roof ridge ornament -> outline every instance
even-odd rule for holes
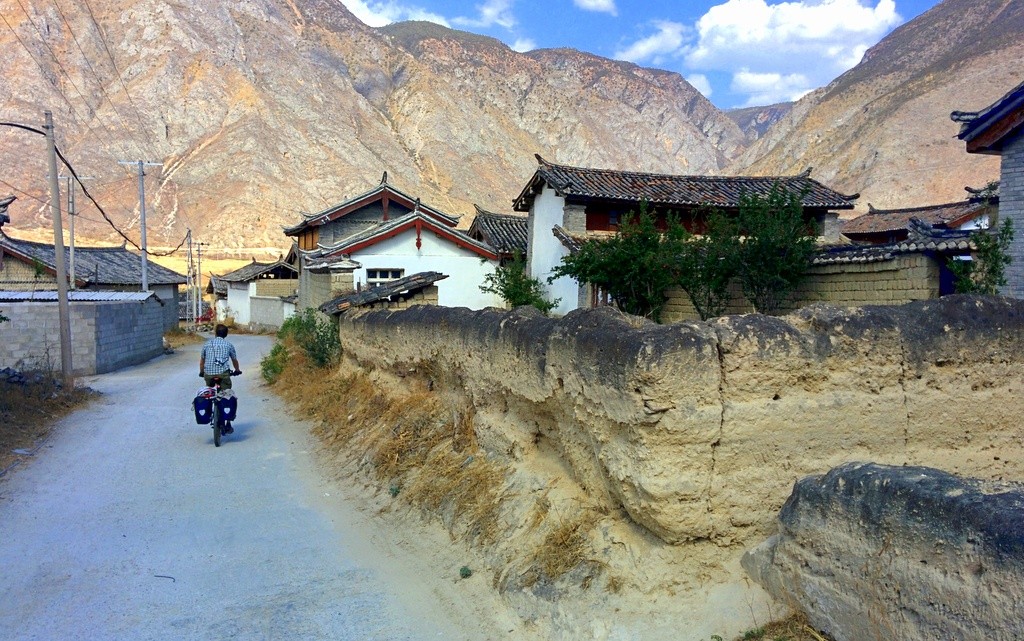
[[[388,182],[388,172],[385,170],[383,173],[380,183],[380,185],[386,185]]]

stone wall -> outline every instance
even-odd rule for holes
[[[783,318],[754,315],[723,317],[714,321],[656,325],[604,308],[577,311],[555,321],[526,307],[508,312],[419,306],[403,311],[376,311],[340,320],[340,334],[347,359],[366,368],[417,368],[474,406],[477,439],[495,455],[517,459],[541,446],[553,448],[584,490],[611,509],[622,508],[637,522],[667,542],[710,540],[723,545],[748,542],[772,531],[776,514],[796,480],[853,460],[922,465],[983,478],[1024,479],[1024,438],[1019,417],[1024,410],[1021,373],[1024,362],[1024,303],[1010,299],[955,296],[904,305],[842,309],[818,305]]]
[[[930,468],[848,464],[822,475],[800,479],[779,515],[779,533],[743,558],[743,567],[781,602],[798,605],[814,627],[837,641],[953,639],[960,641],[1018,640],[1024,637],[1024,537],[1019,524],[1024,521],[1024,484],[965,480]]]
[[[1009,252],[1012,259],[1006,270],[1007,284],[1002,293],[1017,298],[1024,298],[1024,134],[1020,133],[1005,142],[1001,154],[1000,205],[1000,219],[1012,219],[1015,233]]]
[[[78,376],[100,374],[147,361],[163,352],[164,308],[154,297],[143,302],[72,302],[69,307],[71,328],[73,373]],[[12,367],[17,369],[59,371],[61,366],[59,317],[57,303],[4,303],[3,312],[11,321],[0,324],[0,367]]]
[[[385,300],[366,305],[359,308],[363,311],[382,310],[403,310],[418,305],[438,305],[438,290],[437,286],[429,286],[417,292],[413,295],[407,298],[402,298],[398,300]]]
[[[793,295],[788,310],[795,310],[813,303],[825,303],[852,307],[877,304],[896,305],[913,301],[939,298],[940,268],[935,260],[922,254],[905,254],[886,261],[815,266],[810,269],[807,277]],[[663,315],[664,321],[697,320],[698,316],[684,291],[675,289],[668,292],[668,300]],[[726,314],[743,314],[753,312],[753,307],[745,299],[738,284],[731,287],[732,296]]]

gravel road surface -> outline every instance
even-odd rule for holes
[[[62,421],[34,459],[0,481],[0,639],[80,640],[213,639],[276,639],[389,640],[518,638],[510,623],[486,597],[486,585],[453,580],[458,567],[440,570],[417,564],[417,547],[425,543],[414,533],[390,532],[372,516],[337,497],[343,491],[318,474],[307,427],[295,421],[260,381],[258,362],[273,343],[269,337],[233,336],[245,374],[233,381],[240,400],[235,432],[215,449],[210,427],[195,425],[189,402],[202,383],[197,375],[199,346],[189,346],[143,365],[82,381],[103,394],[97,401]]]

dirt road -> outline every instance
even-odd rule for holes
[[[458,567],[431,568],[418,552],[431,543],[418,533],[389,531],[375,516],[338,497],[346,491],[318,475],[306,427],[292,419],[259,379],[258,361],[272,344],[267,337],[233,336],[246,375],[234,380],[240,399],[235,431],[219,449],[212,445],[212,429],[194,424],[189,404],[201,381],[197,375],[199,346],[186,347],[141,366],[83,381],[103,394],[97,402],[62,421],[35,459],[0,482],[0,639],[317,639],[388,640],[524,638],[492,598],[482,576],[458,581]]]

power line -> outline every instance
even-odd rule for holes
[[[39,27],[35,22],[21,0],[15,0],[38,35],[42,43],[47,50],[57,66],[67,79],[70,84],[84,101],[88,102],[87,97],[77,86],[70,75],[61,63]],[[78,123],[84,125],[106,149],[107,153],[113,156],[109,147],[91,126],[86,122],[82,122],[77,116],[77,110],[61,89],[51,80],[55,90],[62,96],[71,109],[73,116]],[[31,53],[24,41],[18,36],[19,41],[25,49]],[[45,76],[45,70],[40,62],[36,60],[37,64]],[[97,113],[95,117],[100,124],[106,127]],[[13,30],[9,22],[4,17],[4,22]]]
[[[62,153],[60,149],[55,147],[56,155],[75,179],[76,183],[81,187],[84,195],[90,200],[114,231],[135,248],[141,252],[142,248],[117,227],[103,208],[90,193],[71,164]],[[45,132],[34,127],[14,122],[0,122],[0,126],[9,126],[45,136]],[[147,252],[151,255],[160,257],[174,254],[185,244],[186,237],[172,250],[168,252]]]
[[[62,21],[67,28],[77,48],[82,55],[84,61],[89,70],[96,79],[100,91],[111,107],[125,132],[131,134],[121,115],[107,93],[103,85],[103,81],[90,62],[88,57],[78,40],[70,23],[67,19],[59,5],[58,0],[54,0],[54,4]],[[142,148],[132,136],[132,141],[141,152]]]
[[[110,60],[122,89],[138,120],[144,137],[146,132],[146,126],[139,111],[126,87],[123,77],[109,48],[106,41],[106,37],[101,27],[96,19],[89,0],[84,0],[89,16],[99,35],[100,41],[106,54]],[[147,154],[153,157],[154,154]]]

